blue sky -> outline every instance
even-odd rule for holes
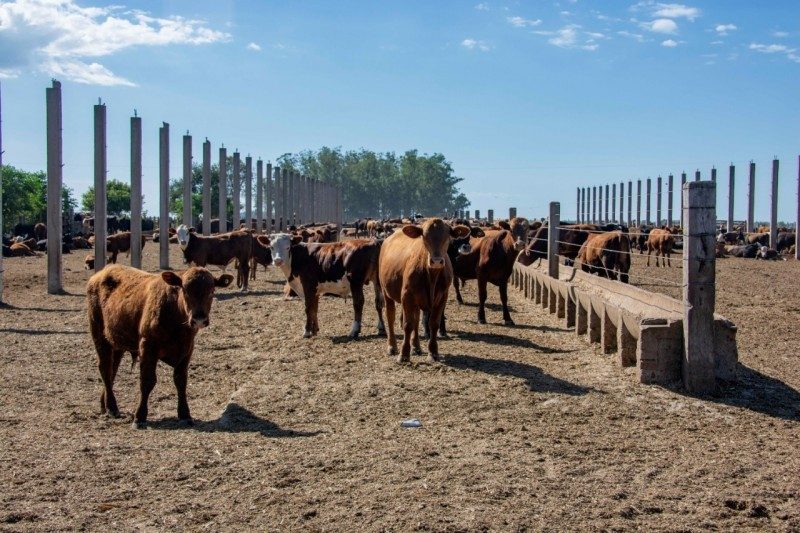
[[[197,160],[203,138],[209,137],[214,155],[221,144],[270,161],[281,154],[324,145],[401,152],[410,148],[446,154],[475,208],[503,213],[512,205],[528,216],[545,216],[548,201],[561,200],[563,217],[574,217],[576,187],[701,169],[705,178],[713,164],[725,178],[729,163],[737,164],[736,219],[745,218],[746,163],[757,161],[756,217],[768,217],[770,164],[773,156],[781,158],[779,219],[793,220],[800,147],[800,2],[709,1],[688,3],[571,1],[511,2],[198,1],[124,2],[124,6],[80,0],[0,0],[0,82],[2,86],[4,162],[30,170],[45,168],[45,88],[53,76],[63,83],[65,183],[82,192],[92,183],[92,106],[100,96],[108,107],[109,177],[129,179],[129,117],[136,108],[144,123],[144,208],[157,211],[157,129],[163,120],[171,124],[171,174],[176,178],[181,172],[181,134],[193,133]],[[727,201],[726,178],[717,190],[720,219]]]

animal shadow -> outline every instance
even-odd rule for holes
[[[255,433],[259,433],[264,437],[281,438],[312,437],[322,432],[318,431],[308,432],[281,428],[275,423],[260,417],[243,407],[235,403],[229,403],[218,419],[211,421],[203,421],[195,420],[193,426],[189,426],[175,418],[170,418],[148,422],[151,428],[174,430],[178,429],[187,430],[193,430],[201,432]]]
[[[566,350],[540,345],[527,339],[516,337],[518,336],[506,335],[501,333],[491,332],[480,333],[464,331],[448,331],[449,336],[450,335],[466,341],[486,343],[496,345],[501,345],[516,346],[533,349],[541,353],[551,354],[562,353],[568,353],[572,350]]]
[[[718,396],[708,397],[710,401],[743,408],[768,415],[777,418],[794,421],[800,421],[800,392],[783,382],[739,363],[737,370],[738,381],[734,383],[727,383],[721,386]]]

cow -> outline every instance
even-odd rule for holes
[[[796,232],[784,232],[778,234],[774,248],[777,252],[782,253],[788,251],[791,247],[791,246],[796,244]]]
[[[647,266],[650,266],[650,258],[651,252],[655,251],[656,266],[659,266],[659,256],[661,256],[661,266],[667,266],[671,266],[671,254],[675,244],[675,240],[670,230],[655,228],[649,232],[647,243]],[[666,265],[663,262],[666,257]]]
[[[337,241],[337,233],[338,227],[334,224],[329,224],[323,226],[304,228],[299,233],[302,237],[303,242],[314,243],[328,243]]]
[[[378,276],[378,259],[381,251],[382,241],[358,239],[335,243],[303,243],[300,236],[282,233],[272,235],[269,241],[275,266],[281,269],[295,293],[305,299],[306,322],[303,337],[308,338],[319,333],[318,313],[319,299],[322,294],[330,294],[345,297],[352,295],[354,316],[349,338],[356,339],[360,336],[364,301],[364,286],[372,281],[375,289],[375,305],[378,317],[378,334],[385,335],[385,327],[382,316],[383,304]]]
[[[452,239],[447,251],[452,264],[454,275],[453,282],[458,303],[463,305],[463,301],[458,284],[460,280],[477,279],[479,301],[478,316],[478,323],[486,324],[485,305],[487,294],[487,284],[491,283],[498,287],[503,311],[503,318],[505,326],[513,326],[514,322],[509,312],[507,292],[508,280],[513,272],[513,267],[519,253],[524,247],[523,241],[517,238],[508,230],[489,230],[485,232],[479,228],[471,228],[469,243],[462,239]]]
[[[737,232],[729,232],[723,231],[718,234],[717,238],[717,242],[733,245],[739,244],[740,242],[744,242],[744,235],[741,231]]]
[[[530,222],[524,217],[515,217],[508,221],[508,229],[516,242],[521,243],[520,248],[524,248],[525,244],[527,243],[530,226]]]
[[[110,235],[116,233],[119,229],[119,219],[115,216],[107,216],[107,233]],[[84,233],[89,233],[94,231],[95,217],[88,217],[83,219],[83,223]]]
[[[375,220],[369,220],[366,224],[367,237],[373,238],[377,236],[381,232],[383,231],[383,225],[381,221]]]
[[[29,248],[30,250],[35,251],[37,250],[37,242],[35,238],[31,238],[23,240],[21,244],[23,244]]]
[[[33,233],[37,241],[45,240],[47,236],[47,228],[45,224],[41,223],[38,223],[34,226]]]
[[[769,246],[770,234],[768,233],[751,233],[746,235],[745,244],[757,244],[761,246]]]
[[[14,226],[13,231],[13,236],[20,236],[26,239],[34,236],[34,232],[35,224],[18,223]]]
[[[379,278],[385,302],[388,331],[388,354],[393,355],[398,353],[394,325],[397,304],[402,305],[403,328],[405,333],[402,349],[397,362],[409,362],[412,337],[416,353],[421,353],[418,330],[421,310],[427,313],[428,319],[428,337],[429,359],[434,362],[439,360],[437,335],[444,312],[450,286],[453,280],[453,268],[447,253],[451,238],[465,237],[471,230],[465,226],[451,227],[439,218],[432,218],[419,225],[408,225],[393,234],[384,241],[379,260]]]
[[[75,249],[87,249],[91,247],[85,237],[80,236],[72,237],[72,244]]]
[[[182,224],[177,229],[177,240],[182,250],[185,263],[203,267],[207,265],[214,265],[222,267],[224,271],[228,264],[235,259],[237,260],[237,285],[245,292],[248,288],[249,271],[253,239],[251,233],[244,231],[235,231],[221,235],[204,237],[189,231],[188,227]]]
[[[716,244],[715,249],[715,257],[718,258],[724,258],[728,257],[726,246],[724,242],[719,242],[719,240]]]
[[[367,226],[368,222],[373,219],[367,218],[362,219],[357,219],[353,224],[355,231],[355,237],[357,238],[363,233],[365,236],[367,233]]]
[[[590,234],[595,233],[599,231],[598,226],[591,224],[577,224],[575,225],[565,225],[559,226],[558,237],[558,255],[562,255],[573,261],[576,258],[581,246],[588,238]],[[545,259],[547,256],[549,226],[541,226],[537,230],[526,246],[523,252],[519,255],[518,260],[523,265],[531,265],[538,259]]]
[[[38,256],[38,254],[27,245],[23,243],[14,243],[9,247],[10,257]]]
[[[727,252],[730,256],[734,257],[745,258],[755,258],[759,251],[761,246],[756,243],[752,243],[754,244],[740,245],[727,247]]]
[[[256,280],[257,265],[262,265],[266,271],[267,267],[273,263],[269,240],[268,236],[260,235],[253,235],[252,251],[252,255],[250,273],[251,280]]]
[[[106,242],[106,250],[111,254],[109,257],[109,262],[113,264],[116,263],[119,252],[127,252],[130,256],[131,242],[131,232],[120,232],[107,237]],[[146,238],[143,234],[141,237],[141,249],[145,248]]]
[[[629,283],[629,273],[631,262],[631,250],[630,241],[623,231],[612,231],[599,234],[592,234],[582,246],[575,262],[580,264],[583,271],[603,276],[613,280],[619,279],[623,283]]]
[[[215,287],[226,287],[232,282],[233,277],[225,273],[216,279],[206,268],[193,267],[183,272],[163,271],[159,275],[120,265],[111,265],[91,276],[87,283],[88,316],[90,331],[97,354],[99,372],[104,385],[100,400],[101,412],[117,418],[120,412],[112,389],[120,362],[125,352],[130,352],[134,363],[139,359],[140,371],[140,400],[132,422],[135,428],[146,428],[148,412],[148,398],[156,383],[156,368],[159,360],[174,368],[173,378],[178,394],[177,418],[187,424],[193,424],[186,395],[188,368],[193,353],[195,336],[200,329],[208,326]]]
[[[755,258],[755,259],[768,260],[781,260],[779,252],[773,249],[770,249],[766,246],[761,246]]]
[[[647,242],[650,232],[654,228],[651,226],[630,227],[629,238],[633,248],[637,249],[641,255],[647,250]]]

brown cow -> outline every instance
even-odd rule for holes
[[[383,305],[378,277],[378,259],[381,249],[381,241],[358,239],[335,243],[303,243],[300,236],[287,234],[276,234],[271,236],[270,241],[274,262],[286,275],[289,284],[296,294],[305,297],[306,324],[303,336],[307,338],[317,334],[319,330],[318,315],[319,297],[325,293],[345,297],[352,295],[353,301],[354,318],[349,336],[353,340],[360,335],[364,302],[364,286],[372,280],[375,290],[375,305],[378,317],[378,333],[382,335],[386,332],[382,316]]]
[[[148,398],[156,383],[156,367],[159,359],[174,368],[173,377],[178,395],[178,418],[191,426],[192,420],[186,396],[188,366],[193,352],[195,336],[200,329],[209,325],[209,317],[215,287],[227,287],[234,278],[226,273],[215,279],[207,269],[193,267],[181,273],[170,271],[154,274],[121,265],[111,265],[92,276],[87,283],[88,314],[90,330],[98,356],[98,365],[104,388],[100,398],[101,412],[118,418],[119,411],[113,390],[115,377],[124,352],[130,352],[134,361],[140,359],[140,399],[133,423],[136,428],[146,428],[148,411]]]
[[[498,286],[503,312],[505,326],[515,325],[509,313],[507,292],[508,280],[513,272],[514,263],[523,247],[522,241],[515,238],[509,230],[497,231],[489,229],[485,232],[478,228],[472,228],[467,252],[460,247],[467,243],[466,239],[452,239],[448,251],[454,269],[454,284],[457,302],[464,304],[458,284],[459,280],[476,279],[478,284],[479,303],[478,314],[478,323],[486,324],[485,309],[488,282]]]
[[[429,344],[430,360],[435,361],[439,359],[437,335],[444,312],[450,286],[453,280],[453,270],[447,251],[451,238],[465,237],[471,231],[465,226],[450,227],[442,219],[435,218],[426,220],[421,226],[409,225],[394,233],[384,241],[379,260],[379,278],[385,300],[388,330],[388,350],[390,355],[397,354],[397,344],[394,327],[397,302],[402,305],[403,328],[405,333],[399,362],[409,362],[412,337],[416,353],[421,353],[418,330],[421,310],[428,313]]]
[[[30,248],[27,244],[23,243],[15,243],[10,246],[10,257],[36,256],[39,255]]]
[[[177,238],[183,252],[184,260],[187,264],[191,263],[201,267],[208,265],[220,266],[224,270],[231,261],[237,259],[237,284],[243,291],[248,289],[249,272],[253,238],[250,232],[244,231],[236,231],[215,236],[204,237],[190,231],[184,224],[178,227]]]
[[[37,223],[34,227],[34,234],[37,241],[40,241],[47,238],[47,228],[45,224],[41,223]]]
[[[656,228],[650,231],[647,242],[647,266],[650,266],[650,258],[651,252],[656,251],[656,266],[659,266],[659,256],[662,256],[661,266],[671,266],[670,258],[675,242],[674,238],[670,230]],[[664,258],[666,258],[666,264],[664,264]]]
[[[91,248],[86,238],[79,236],[77,236],[72,238],[73,247],[76,249],[86,249]]]
[[[256,280],[257,265],[262,265],[265,271],[272,263],[272,255],[268,237],[264,235],[253,235],[252,252],[250,275],[251,280]]]
[[[372,238],[377,236],[377,234],[383,231],[383,226],[381,221],[375,220],[369,220],[366,224],[366,228],[367,236]]]
[[[111,255],[109,257],[109,262],[115,264],[117,260],[117,257],[120,252],[125,252],[130,256],[131,242],[131,232],[125,231],[108,236],[106,240],[107,244],[106,246],[107,250]],[[142,235],[141,238],[141,249],[144,248],[146,241],[146,236]]]
[[[619,279],[623,283],[629,283],[629,273],[631,262],[631,252],[630,239],[621,231],[614,231],[591,235],[582,246],[575,261],[580,264],[583,271],[604,276],[613,280]]]
[[[589,235],[600,231],[598,225],[588,224],[577,224],[575,225],[563,225],[559,226],[558,237],[558,254],[566,257],[573,261],[577,256],[583,243],[588,239]],[[518,260],[523,265],[531,265],[538,259],[547,259],[549,226],[540,226],[527,245],[523,253],[519,255]]]

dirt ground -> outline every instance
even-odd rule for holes
[[[363,340],[347,343],[352,302],[325,297],[320,307],[321,335],[302,340],[303,303],[281,300],[281,273],[260,271],[249,293],[226,288],[216,296],[209,328],[199,333],[189,378],[189,400],[197,425],[185,428],[176,422],[176,397],[169,367],[160,366],[158,384],[150,400],[150,429],[137,431],[130,424],[136,400],[138,371],[124,362],[115,387],[123,418],[114,420],[99,415],[100,381],[86,320],[84,253],[65,256],[65,296],[47,296],[45,257],[6,259],[6,306],[0,309],[0,530],[440,530],[451,531],[494,530],[800,530],[800,335],[800,263],[728,259],[719,261],[717,310],[738,325],[739,383],[713,398],[694,398],[676,389],[634,384],[634,369],[623,369],[513,290],[510,298],[517,327],[503,327],[496,288],[490,289],[489,325],[477,325],[474,281],[465,290],[466,305],[459,307],[452,297],[446,313],[452,338],[439,343],[446,362],[430,365],[420,356],[410,365],[399,365],[385,354],[385,340],[375,336],[375,313],[368,294]],[[677,282],[680,269],[645,268],[637,256],[632,280],[654,290],[677,291],[654,277]],[[156,246],[145,247],[145,267],[157,267]],[[400,422],[418,417],[423,427],[405,430]],[[171,264],[180,268],[179,250],[173,245]]]

